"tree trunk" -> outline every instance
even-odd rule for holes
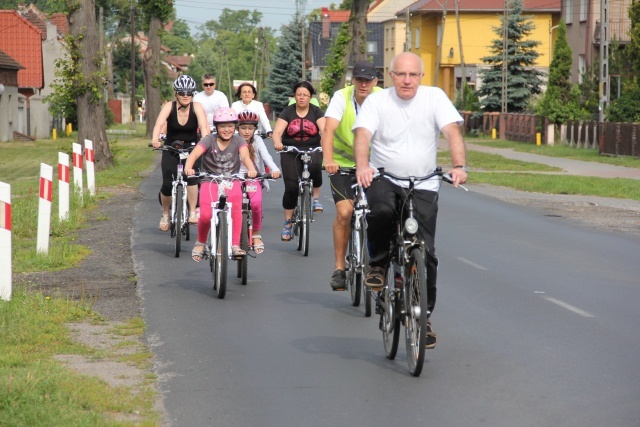
[[[146,124],[146,139],[152,138],[153,130],[158,115],[161,109],[160,80],[160,55],[161,43],[159,31],[162,29],[162,21],[156,16],[152,16],[150,20],[148,46],[143,56],[143,71],[145,87],[145,96],[147,117]]]
[[[366,47],[367,43],[366,14],[371,0],[353,0],[349,21],[349,32],[351,39],[345,49],[344,63],[352,65],[360,61],[369,59]],[[335,90],[345,87],[346,83],[346,71],[336,83]],[[351,57],[353,54],[353,64],[351,64]]]
[[[95,170],[103,170],[113,165],[113,158],[106,135],[105,120],[104,80],[101,71],[102,62],[99,37],[95,13],[95,0],[81,0],[79,7],[73,11],[70,21],[70,32],[78,41],[80,53],[78,59],[78,68],[81,72],[83,82],[87,87],[85,91],[76,98],[78,125],[78,143],[84,147],[84,140],[87,139],[93,142],[95,157]]]

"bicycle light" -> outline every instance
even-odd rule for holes
[[[405,222],[404,227],[405,231],[410,234],[413,235],[418,231],[418,221],[413,218],[408,218]]]
[[[310,172],[306,170],[304,171],[303,171],[302,175],[303,179],[308,179],[310,176]]]

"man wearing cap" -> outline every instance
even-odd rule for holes
[[[378,80],[374,65],[368,61],[360,61],[354,65],[351,81],[352,85],[335,92],[329,104],[325,114],[326,119],[324,132],[322,136],[322,146],[325,170],[330,174],[331,189],[336,208],[336,217],[333,224],[333,229],[335,264],[335,270],[331,278],[330,285],[334,291],[344,291],[346,287],[345,259],[346,249],[350,231],[350,221],[353,211],[354,190],[351,186],[354,182],[353,177],[345,175],[336,174],[339,167],[351,168],[355,167],[355,159],[353,147],[354,137],[352,130],[357,115],[363,103],[368,95],[381,89],[377,86]]]

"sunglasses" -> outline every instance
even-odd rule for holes
[[[216,83],[203,83],[202,86],[205,87],[211,87],[216,85]]]
[[[193,96],[193,92],[184,92],[180,91],[175,93],[178,94],[176,95],[185,97],[185,96],[189,97]]]

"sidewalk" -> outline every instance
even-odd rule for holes
[[[602,163],[582,161],[563,158],[552,157],[515,151],[512,149],[488,147],[467,142],[467,149],[471,151],[476,151],[499,155],[506,158],[520,161],[544,164],[550,166],[561,168],[565,172],[557,172],[560,174],[597,177],[608,178],[617,178],[640,179],[640,168],[632,168],[610,165]],[[446,141],[441,140],[439,146],[444,149],[448,149]]]

